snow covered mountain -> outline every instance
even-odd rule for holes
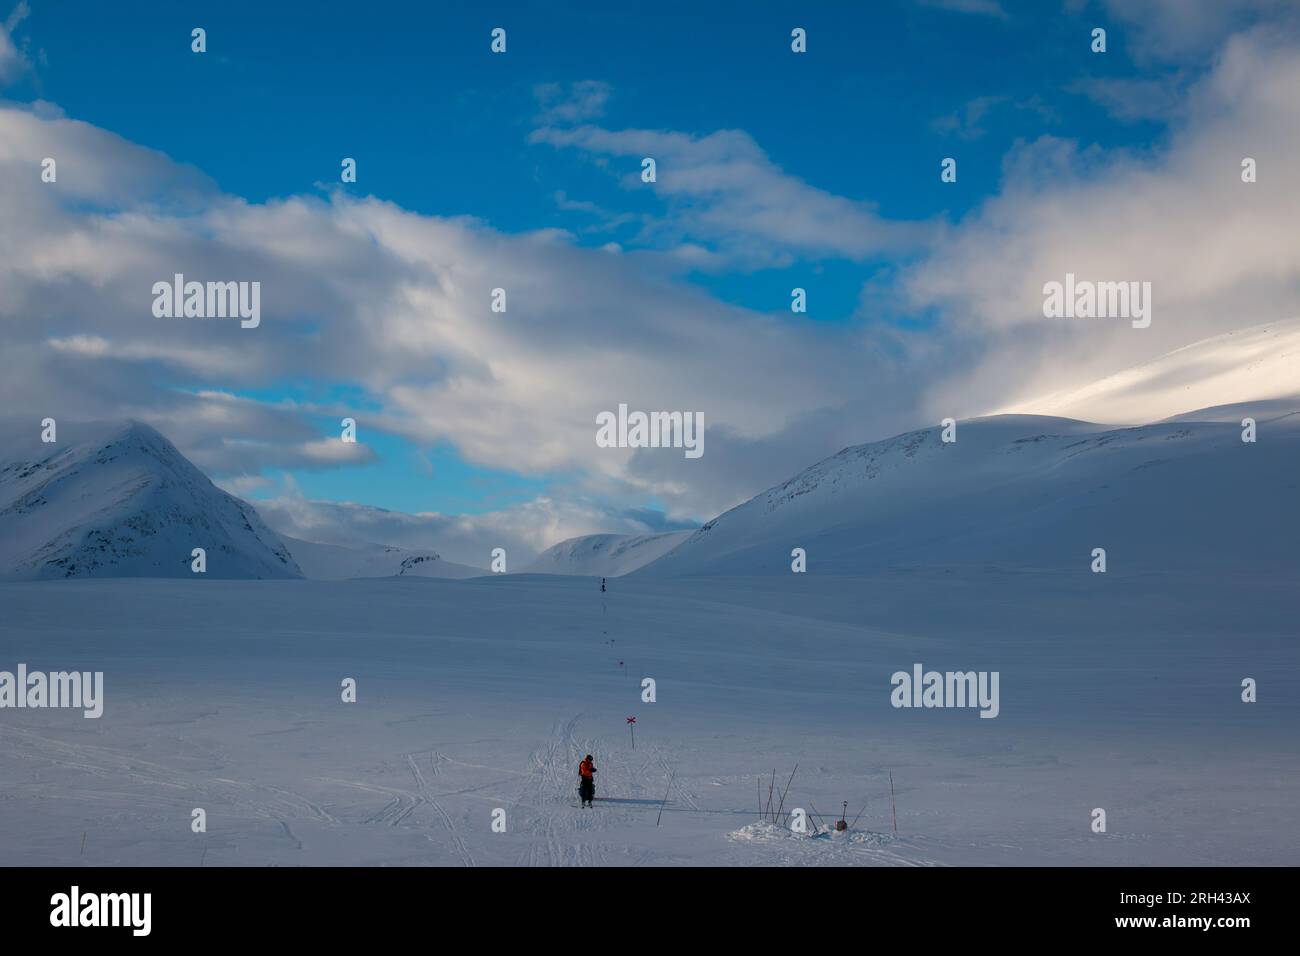
[[[633,571],[657,559],[687,539],[693,532],[681,531],[646,535],[622,534],[596,534],[574,537],[554,545],[542,553],[524,569],[524,573],[565,574],[616,577]]]
[[[141,422],[59,423],[56,443],[42,443],[37,423],[0,427],[0,577],[22,579],[81,577],[191,577],[192,549],[204,548],[208,578],[290,578],[302,573],[279,537],[264,524],[252,506],[218,488],[157,431]]]
[[[329,580],[399,576],[466,578],[489,574],[487,570],[443,560],[435,551],[415,551],[383,545],[356,547],[310,542],[282,535],[283,540],[305,576],[310,579]]]
[[[1142,427],[1120,428],[1042,416],[1000,416],[959,422],[954,443],[943,443],[940,428],[911,432],[883,441],[848,448],[709,522],[670,552],[636,572],[652,576],[791,574],[792,548],[806,549],[808,570],[824,574],[863,574],[891,567],[966,565],[1008,568],[1089,569],[1093,548],[1106,548],[1109,570],[1300,569],[1294,538],[1300,523],[1300,403],[1273,402],[1238,406],[1229,421],[1220,411]],[[1241,417],[1258,415],[1258,441],[1242,442]]]

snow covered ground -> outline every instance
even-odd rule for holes
[[[1026,414],[958,422],[954,445],[932,428],[846,449],[687,534],[577,538],[551,549],[548,570],[619,568],[604,594],[596,577],[549,574],[479,575],[423,552],[311,545],[275,536],[248,505],[218,490],[159,433],[135,423],[66,431],[57,446],[18,442],[0,469],[1,576],[0,698],[6,671],[103,671],[104,716],[86,720],[80,710],[0,708],[0,864],[274,865],[323,864],[567,865],[1300,864],[1300,560],[1296,559],[1300,402],[1272,399],[1214,408],[1131,429]],[[892,675],[921,669],[998,674],[998,716],[985,720],[975,708],[894,708]],[[800,836],[758,820],[775,772],[777,791],[797,765],[785,807],[861,818],[848,836]],[[589,751],[599,767],[597,808],[576,806],[576,764]],[[186,560],[192,546],[208,546],[208,574],[190,574]],[[806,549],[807,573],[790,573],[791,549]],[[1093,547],[1107,548],[1107,573],[1092,573]],[[1242,442],[1242,417],[1257,420],[1256,442]],[[207,832],[191,832],[193,809],[207,812]],[[344,679],[357,680],[357,702],[340,699]],[[643,703],[641,679],[654,679],[657,700]],[[1106,811],[1106,833],[1092,832],[1094,809]],[[1245,679],[1256,681],[1258,701],[1242,702]],[[890,772],[897,800],[898,836],[890,813]],[[505,833],[492,830],[495,809],[505,811]]]
[[[1194,573],[934,567],[842,578],[813,573],[780,577],[619,578],[603,596],[593,578],[515,575],[459,580],[408,577],[352,581],[80,580],[0,583],[0,669],[104,670],[106,710],[98,721],[64,710],[0,711],[0,864],[206,864],[576,865],[1300,864],[1300,659],[1295,638],[1296,588],[1291,574],[1198,571]],[[1001,715],[983,720],[971,709],[893,709],[889,675],[918,661],[928,668],[1000,670]],[[757,804],[775,769],[779,786],[798,763],[787,803],[833,817],[843,802],[866,809],[851,837],[809,839],[757,824]],[[585,752],[596,755],[599,806],[576,808],[575,766]],[[891,834],[888,771],[894,772],[899,836]],[[1259,681],[1259,703],[1240,702],[1242,677]],[[641,703],[639,679],[657,680],[657,702]],[[1094,807],[1107,810],[1108,833],[1089,831]],[[190,832],[193,808],[207,810],[208,833]],[[357,679],[358,702],[341,702],[340,681]],[[491,832],[495,807],[506,809],[507,833]],[[624,719],[637,716],[635,751]],[[655,816],[676,772],[659,827]]]

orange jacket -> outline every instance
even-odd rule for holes
[[[596,770],[593,762],[584,759],[579,766],[579,773],[582,778],[587,779],[593,779],[593,775]]]

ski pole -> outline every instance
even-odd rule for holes
[[[660,825],[663,810],[671,790],[672,783],[675,778],[675,768],[669,780],[668,788],[666,791],[664,800],[661,804],[660,810],[656,822],[656,828]]]

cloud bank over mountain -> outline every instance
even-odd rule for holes
[[[0,103],[0,262],[3,394],[8,413],[29,418],[135,417],[151,422],[224,486],[258,491],[258,507],[284,530],[358,542],[373,528],[398,535],[426,524],[446,538],[464,537],[465,559],[504,534],[523,553],[589,532],[649,533],[692,525],[785,478],[791,468],[852,444],[1078,387],[1210,336],[1300,315],[1300,247],[1293,238],[1300,200],[1285,170],[1300,145],[1300,48],[1292,19],[1261,3],[1248,10],[1268,23],[1214,39],[1214,24],[1182,24],[1182,61],[1207,47],[1208,66],[1172,93],[1180,99],[1163,139],[1145,150],[1109,150],[1047,134],[1016,144],[1005,160],[1000,189],[959,219],[891,220],[868,198],[839,195],[789,172],[744,130],[619,129],[604,116],[614,91],[600,81],[539,89],[528,149],[571,155],[633,188],[639,154],[653,150],[663,160],[651,200],[660,206],[634,243],[590,245],[566,230],[505,231],[484,220],[421,214],[380,198],[333,189],[254,203],[224,190],[201,171],[43,104]],[[471,464],[549,482],[532,500],[452,516],[409,514],[278,491],[277,470],[329,471],[379,462],[382,435],[427,448],[445,443]],[[897,257],[893,268],[865,267],[857,318],[832,324],[790,314],[784,293],[765,310],[734,304],[693,280],[693,268],[866,263],[883,254]],[[708,454],[695,462],[645,449],[599,449],[594,417],[622,402],[638,408],[699,410],[708,424]],[[1066,274],[1152,282],[1155,318],[1149,330],[1103,320],[1044,320],[1041,286]],[[149,289],[179,273],[203,281],[260,281],[263,319],[258,329],[198,318],[155,319]],[[1114,14],[1153,31],[1171,17],[1165,4]],[[347,447],[319,423],[359,418],[361,441]],[[270,394],[283,382],[315,382],[310,400]],[[16,69],[12,16],[0,46],[0,69]],[[31,188],[45,157],[58,160],[58,181]],[[1241,182],[1242,158],[1258,162],[1258,182]],[[490,310],[494,288],[507,290],[507,312]]]

